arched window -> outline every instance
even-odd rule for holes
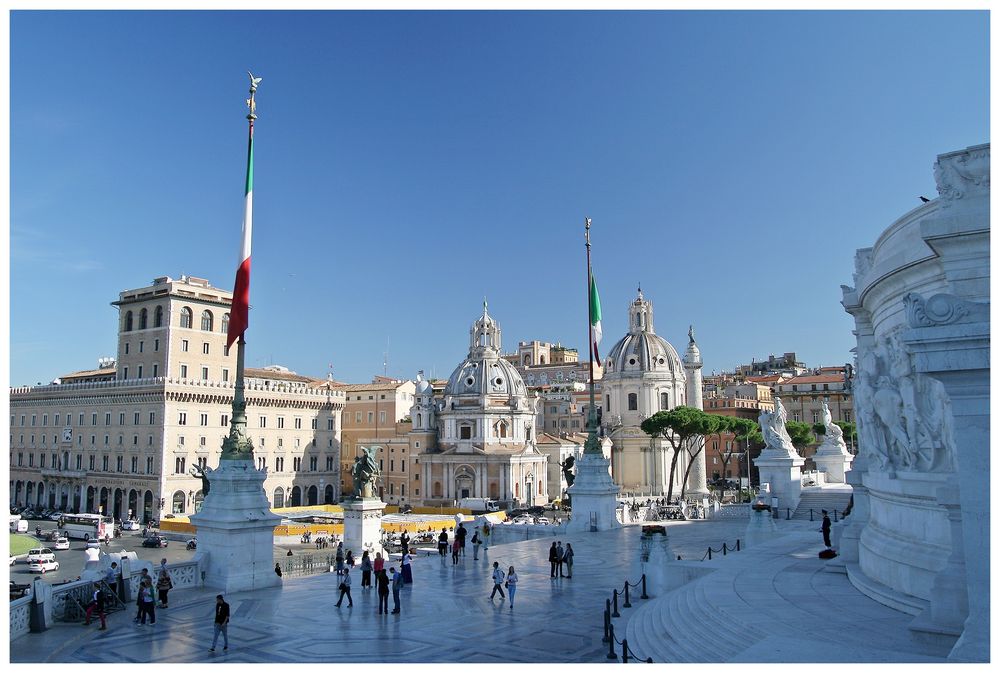
[[[523,365],[527,366],[531,364],[531,355],[529,354],[525,354],[523,360]]]
[[[504,421],[500,421],[497,426],[497,431],[498,437],[502,438],[506,438],[508,435],[508,424]]]
[[[284,492],[281,487],[277,487],[274,491],[273,496],[273,508],[280,508],[284,507]]]
[[[184,491],[177,491],[173,494],[172,503],[172,514],[183,514],[185,511],[186,497]]]
[[[124,331],[128,332],[133,330],[133,314],[131,311],[127,311],[125,315],[124,326]]]
[[[637,393],[628,393],[628,410],[632,411],[633,410],[637,410]]]
[[[205,309],[201,315],[201,331],[212,331],[213,327],[213,316],[211,312]]]
[[[203,504],[204,498],[203,492],[199,489],[194,496],[194,510],[196,513],[199,512]]]
[[[147,324],[148,312],[146,308],[144,308],[140,311],[139,324],[139,329],[143,330],[147,329]]]
[[[163,310],[162,306],[157,306],[154,313],[154,328],[162,327],[163,321]]]
[[[538,494],[541,495],[543,494],[543,484],[541,480],[539,480],[538,485]]]
[[[228,334],[230,317],[230,313],[225,313],[222,318],[221,329],[222,333]]]
[[[417,413],[417,420],[416,427],[418,428],[422,427],[422,414]]]
[[[442,487],[440,482],[436,481],[433,487],[433,497],[438,498],[442,497]]]
[[[183,307],[180,314],[180,328],[191,328],[192,324],[193,317],[193,313],[189,307]]]
[[[514,490],[513,494],[515,499],[519,497],[519,484],[515,482],[514,486]]]
[[[546,356],[542,355],[539,358],[539,364],[543,365],[546,364],[545,357]]]
[[[663,391],[660,395],[660,406],[661,410],[667,410],[669,407],[669,394]]]

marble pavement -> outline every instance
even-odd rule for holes
[[[157,611],[157,625],[136,628],[129,613],[111,615],[108,631],[63,623],[41,634],[28,634],[11,643],[11,662],[119,663],[124,662],[186,663],[203,662],[248,663],[383,662],[602,662],[607,649],[601,642],[603,605],[613,586],[639,578],[638,526],[615,530],[566,536],[576,551],[573,579],[550,579],[546,553],[553,538],[495,545],[474,561],[471,548],[457,567],[435,555],[418,557],[414,563],[414,584],[402,591],[402,615],[378,615],[375,590],[360,590],[360,571],[353,576],[354,608],[335,608],[337,576],[331,574],[285,579],[281,587],[228,595],[232,611],[229,652],[210,653],[215,590],[206,589],[172,591],[170,609]],[[708,545],[716,547],[744,536],[746,520],[671,522],[670,533],[674,551],[687,559],[700,559]],[[520,579],[513,610],[506,601],[489,601],[491,562],[516,566]],[[780,521],[779,527],[803,531],[815,524]],[[899,627],[902,634],[909,617],[900,614]],[[852,634],[863,650],[865,633]]]

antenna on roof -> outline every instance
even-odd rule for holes
[[[387,378],[387,366],[389,343],[389,338],[387,335],[386,340],[386,348],[383,354],[383,376]]]

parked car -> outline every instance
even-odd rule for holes
[[[16,557],[14,555],[10,555],[10,565],[12,566],[14,565],[16,561]]]
[[[54,560],[39,559],[34,561],[29,562],[29,572],[39,572],[43,574],[47,571],[52,570],[59,570],[59,563]]]
[[[52,549],[57,550],[66,550],[70,549],[70,544],[68,538],[57,538],[52,545]]]
[[[545,525],[549,525],[550,522],[548,518],[544,516],[540,516],[535,518],[535,522],[536,524]]]
[[[86,542],[85,549],[100,549],[101,540],[97,538],[89,538]]]
[[[527,514],[534,516],[541,516],[545,513],[545,508],[541,506],[532,506],[527,509]]]
[[[143,540],[142,545],[143,547],[164,548],[168,546],[168,542],[167,539],[159,536],[150,536]]]
[[[135,520],[127,520],[123,522],[122,521],[121,530],[129,530],[127,531],[138,530],[140,527],[139,522]]]
[[[63,537],[62,532],[57,529],[53,529],[51,530],[43,531],[41,538],[47,541],[54,541],[62,537]]]
[[[26,559],[29,564],[35,561],[42,560],[55,560],[54,552],[49,548],[36,548],[29,550]]]
[[[45,518],[47,518],[52,521],[58,521],[63,517],[63,512],[55,511],[51,513]]]
[[[512,523],[517,524],[530,524],[532,520],[526,515],[521,515],[516,517],[512,521]]]

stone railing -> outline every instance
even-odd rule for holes
[[[89,580],[76,580],[65,584],[53,585],[51,599],[46,602],[46,613],[51,615],[55,621],[73,621],[80,617],[77,601],[85,605],[89,603],[94,591],[93,582]],[[49,623],[48,618],[45,623]]]
[[[742,504],[730,504],[720,506],[718,510],[712,514],[713,518],[722,519],[735,519],[744,518],[749,519],[750,515],[750,503],[744,503]]]
[[[305,576],[329,572],[331,567],[336,567],[336,558],[335,551],[309,554],[305,553],[292,556],[274,556],[275,563],[280,565],[284,577]],[[355,565],[355,571],[358,571],[359,566]]]
[[[191,588],[202,586],[201,565],[196,559],[165,565],[170,576],[174,589]],[[129,599],[135,599],[138,586],[138,579],[142,572],[142,561],[134,566],[130,562],[129,567],[128,581],[126,585]],[[155,587],[160,566],[156,565],[148,571]]]
[[[10,639],[11,641],[29,632],[30,624],[30,608],[34,597],[30,594],[10,602]]]

